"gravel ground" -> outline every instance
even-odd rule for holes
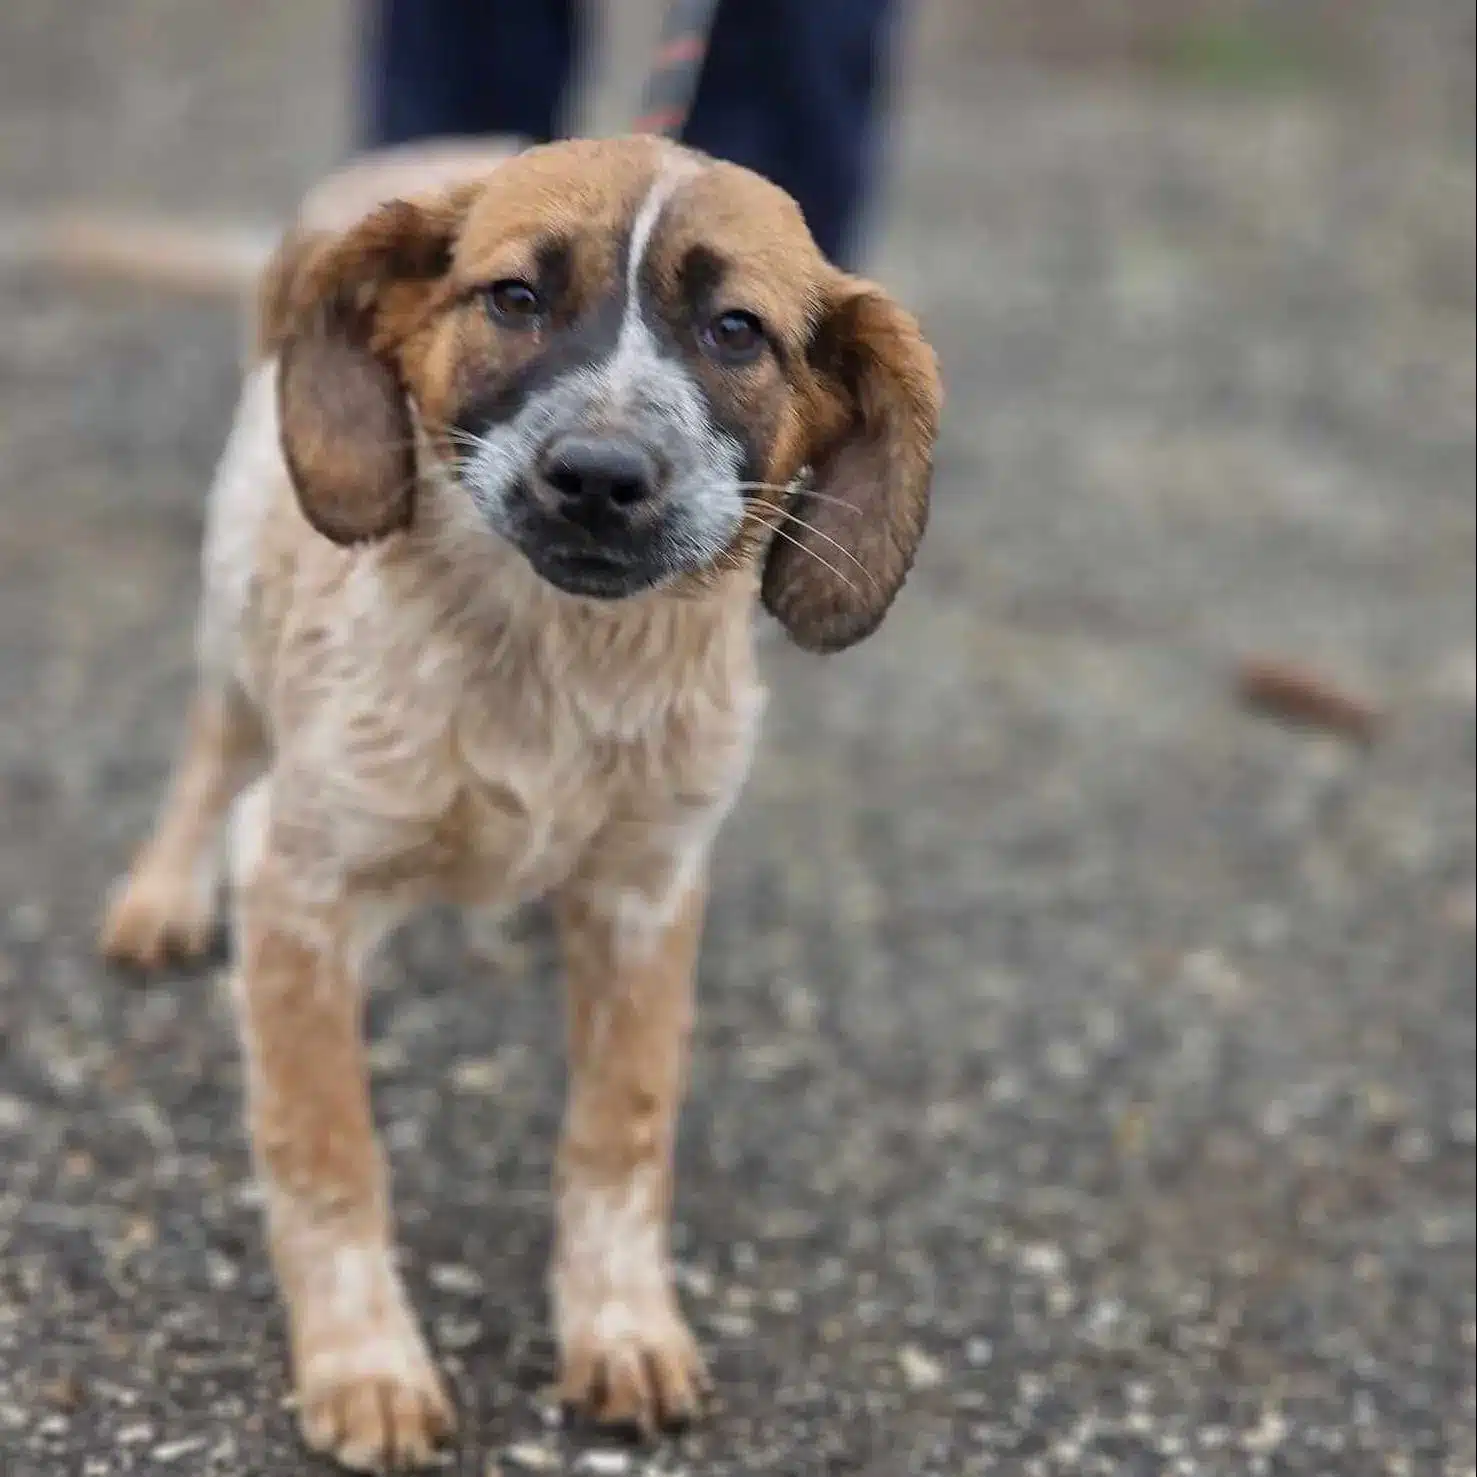
[[[1474,176],[1470,101],[1456,130],[1311,83],[1251,92],[984,65],[973,29],[943,5],[922,34],[874,270],[921,310],[944,354],[952,395],[927,556],[882,636],[828,664],[773,647],[769,735],[746,799],[721,843],[676,1219],[687,1302],[722,1385],[722,1407],[696,1432],[643,1451],[552,1428],[539,1396],[554,1369],[542,1293],[548,1163],[559,1103],[557,998],[547,937],[537,917],[500,942],[432,917],[399,939],[371,1006],[378,1106],[394,1162],[407,1272],[464,1413],[455,1473],[586,1472],[698,1477],[959,1477],[987,1473],[1466,1477],[1474,1470]],[[139,985],[108,975],[89,954],[99,896],[147,824],[184,698],[202,492],[234,394],[235,325],[225,311],[0,272],[0,1453],[3,1474],[307,1474],[284,1403],[284,1352],[238,1126],[239,1071],[217,982],[207,971]],[[245,211],[283,208],[342,146],[345,15],[338,5],[212,7],[119,0],[64,28],[54,3],[16,0],[0,14],[0,197],[14,205],[60,191]],[[1305,658],[1381,699],[1391,719],[1373,749],[1277,726],[1237,708],[1228,675],[1238,652],[1269,649]]]

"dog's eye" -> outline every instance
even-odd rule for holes
[[[544,305],[536,289],[524,281],[508,278],[492,284],[484,293],[484,299],[492,316],[509,326],[522,328],[535,327],[544,314]]]
[[[764,349],[766,342],[765,329],[756,315],[745,311],[731,310],[716,316],[705,327],[702,333],[703,346],[717,359],[730,364],[743,364],[753,361]]]

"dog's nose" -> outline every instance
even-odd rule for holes
[[[547,452],[541,470],[542,478],[557,500],[561,511],[572,517],[597,515],[610,509],[628,509],[650,499],[657,491],[658,471],[654,458],[640,444],[623,437],[569,435],[560,439]]]

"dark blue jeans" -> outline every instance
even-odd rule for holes
[[[796,197],[822,250],[844,265],[851,253],[872,177],[894,6],[887,0],[720,0],[684,143],[763,173]],[[578,0],[373,0],[366,102],[369,143],[381,146],[437,136],[512,133],[543,142],[560,134],[567,87],[581,48],[586,17]]]

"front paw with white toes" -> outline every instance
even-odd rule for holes
[[[454,1414],[425,1346],[409,1318],[390,1317],[377,1324],[349,1322],[304,1340],[298,1357],[298,1405],[300,1426],[306,1445],[354,1471],[377,1472],[428,1466],[436,1460],[437,1448],[453,1430]]]
[[[711,1384],[701,1353],[668,1287],[645,1289],[633,1296],[610,1289],[594,1297],[555,1296],[559,1306],[561,1364],[559,1394],[566,1407],[597,1424],[635,1429],[644,1435],[685,1426],[696,1418]]]

